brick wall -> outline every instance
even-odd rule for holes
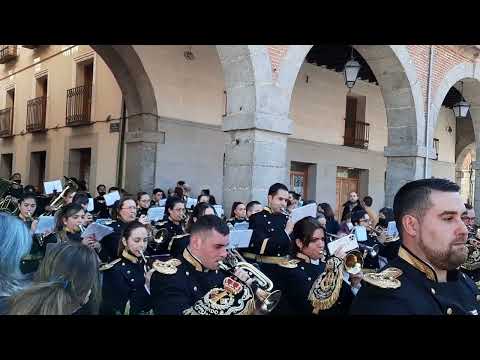
[[[280,63],[282,59],[286,54],[287,53],[288,45],[271,45],[267,47],[270,56],[272,68],[273,76],[274,81],[278,76]]]

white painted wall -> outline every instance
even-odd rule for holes
[[[290,116],[294,123],[294,131],[292,136],[296,138],[332,144],[343,145],[345,111],[348,89],[344,84],[343,74],[328,70],[309,63],[304,63],[301,68],[295,84],[292,96],[291,112]],[[387,142],[387,127],[385,106],[379,87],[374,84],[358,80],[352,91],[352,95],[366,96],[366,108],[365,121],[370,124],[370,139],[369,150],[383,152]],[[306,80],[307,74],[309,78],[308,84]]]

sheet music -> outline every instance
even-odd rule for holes
[[[60,180],[53,180],[55,181],[44,182],[45,195],[46,194],[51,194],[55,191],[57,191],[59,193],[61,193],[63,191],[62,184]]]
[[[217,214],[217,216],[222,217],[224,215],[224,211],[222,205],[213,205],[213,207],[214,207]]]
[[[344,251],[349,251],[358,248],[358,243],[354,235],[350,234],[339,239],[332,241],[329,243],[327,245],[329,252],[332,256],[341,246],[345,246]]]
[[[353,231],[356,237],[357,241],[363,242],[361,241],[367,241],[368,237],[367,236],[367,232],[365,227],[361,226],[357,225],[359,226],[355,226]]]
[[[165,207],[166,203],[166,199],[161,199],[159,202],[159,206],[161,207]]]
[[[55,226],[55,221],[54,216],[40,216],[38,220],[39,220],[37,227],[35,231],[35,234],[42,234],[48,231],[53,231],[53,230]]]
[[[115,191],[104,195],[104,198],[107,206],[110,206],[114,204],[116,202],[114,201],[120,200],[120,195],[118,191]]]
[[[197,204],[197,199],[192,198],[188,198],[187,200],[186,207],[187,209],[191,209],[191,208],[196,206]]]
[[[153,207],[148,210],[147,215],[150,221],[157,221],[163,219],[165,212],[165,207]]]
[[[388,223],[387,234],[387,235],[392,236],[398,236],[399,234],[398,230],[396,226],[396,222],[395,221],[391,221]]]
[[[89,198],[88,201],[87,210],[88,212],[92,212],[94,209],[94,202],[93,198]]]
[[[113,229],[110,227],[96,223],[95,222],[90,224],[87,228],[81,235],[82,238],[84,238],[91,235],[94,235],[96,240],[100,241],[106,236],[112,233]]]
[[[233,248],[246,248],[249,246],[251,237],[253,232],[253,230],[232,230],[234,231],[230,231],[229,238],[229,244],[228,248],[232,249]]]
[[[308,205],[297,208],[292,211],[290,215],[290,219],[295,223],[304,218],[310,216],[316,218],[317,208],[316,202]]]

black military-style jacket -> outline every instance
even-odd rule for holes
[[[133,315],[148,313],[151,309],[151,300],[150,296],[145,288],[144,263],[142,259],[139,259],[126,251],[124,251],[121,257],[112,262],[101,267],[103,273],[102,292],[102,303],[100,309],[100,314],[111,315],[122,315],[127,313]]]
[[[161,243],[155,244],[155,248],[149,247],[147,251],[148,255],[160,255],[169,254],[171,250],[172,242],[172,238],[180,236],[186,233],[185,232],[181,224],[175,224],[172,220],[168,219],[168,220],[160,222],[155,225],[156,229],[159,230],[165,229],[167,233],[162,239]],[[175,253],[178,254],[178,252]]]
[[[284,230],[288,220],[288,216],[281,213],[273,213],[267,206],[263,211],[253,214],[249,219],[249,229],[253,229],[253,232],[248,251],[258,255],[269,256],[286,256],[290,249],[290,239],[288,235]]]
[[[181,235],[173,236],[169,241],[168,245],[167,250],[171,256],[176,257],[180,257],[189,244],[190,242],[190,234],[183,234]]]
[[[118,258],[118,249],[122,234],[127,225],[128,224],[120,220],[116,220],[111,222],[110,224],[105,224],[113,229],[112,233],[104,237],[101,241],[102,248],[99,254],[99,256],[102,262],[108,263]]]
[[[364,315],[466,315],[477,314],[480,310],[480,294],[473,281],[459,270],[448,271],[446,282],[438,282],[436,273],[430,266],[418,258],[405,247],[401,245],[398,256],[393,260],[378,274],[365,274],[362,286],[353,302],[350,313]]]
[[[207,269],[190,253],[188,249],[185,249],[182,256],[178,257],[180,263],[173,274],[165,274],[157,271],[152,274],[150,285],[154,311],[155,315],[182,315],[184,311],[191,307],[205,295],[208,291],[217,286],[221,286],[226,274],[218,270],[212,271]],[[178,259],[173,257],[169,259]]]
[[[137,211],[137,216],[136,214],[137,218],[138,218],[143,215],[147,216],[148,212],[148,208],[138,208]]]
[[[296,268],[278,267],[279,275],[283,280],[283,291],[281,301],[278,307],[278,314],[313,314],[314,310],[314,306],[309,298],[312,288],[317,287],[317,292],[321,286],[315,281],[325,272],[326,264],[320,261],[318,264],[311,263],[311,259],[303,254],[298,254],[293,258],[299,261]],[[334,294],[330,295],[332,305],[327,309],[319,310],[317,315],[346,315],[353,300],[354,295],[349,284],[343,280],[342,272],[334,275],[342,277],[342,279],[337,286],[341,287],[338,295]]]

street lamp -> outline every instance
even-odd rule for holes
[[[456,118],[465,118],[470,108],[470,104],[465,101],[461,100],[453,106],[453,110]],[[461,90],[460,95],[461,93],[461,99],[463,99],[463,81],[461,81]]]
[[[353,57],[353,46],[352,49],[351,54],[351,58],[345,65],[344,74],[345,80],[345,84],[349,89],[353,88],[358,77],[358,74],[360,70],[361,66]]]

